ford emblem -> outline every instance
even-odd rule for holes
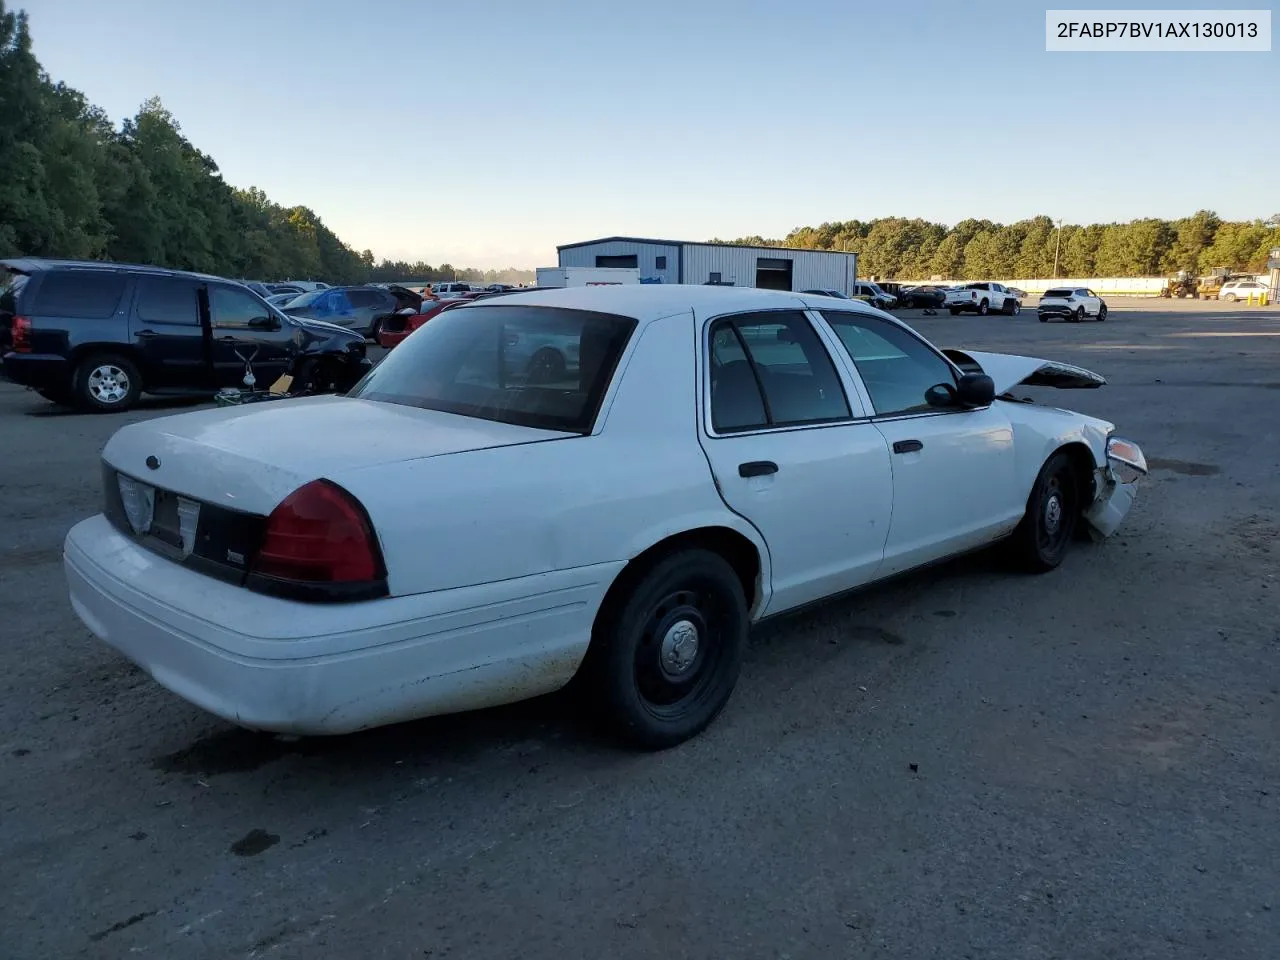
[[[145,463],[148,468],[152,470],[157,470],[161,466],[160,461],[155,455],[151,455],[146,458]]]

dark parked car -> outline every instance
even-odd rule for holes
[[[0,354],[5,378],[36,390],[47,399],[96,411],[128,410],[142,393],[208,396],[225,387],[240,387],[250,366],[258,388],[267,388],[286,372],[294,376],[296,391],[347,390],[369,369],[363,338],[339,327],[284,315],[239,283],[217,277],[144,266],[31,258],[0,261]]]
[[[942,307],[946,298],[946,294],[942,288],[932,285],[904,286],[900,294],[903,306],[910,310],[918,307],[928,309],[936,309]]]
[[[422,296],[400,286],[382,287],[368,285],[364,286],[333,287],[308,293],[289,303],[284,309],[288,315],[325,321],[366,335],[376,341],[384,320],[408,308],[415,314],[421,306]]]

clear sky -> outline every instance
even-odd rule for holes
[[[118,121],[158,94],[194,143],[215,158],[229,183],[263,188],[277,203],[310,205],[348,244],[387,257],[485,267],[554,265],[556,244],[617,234],[697,239],[782,235],[795,226],[902,214],[950,223],[970,216],[1009,221],[1041,213],[1079,222],[1182,216],[1206,207],[1232,219],[1280,213],[1280,53],[1049,54],[1044,51],[1045,4],[991,0],[914,2],[835,0],[463,0],[217,0],[8,0],[29,12],[35,52],[52,76],[81,90]],[[1199,8],[1251,6],[1195,0]]]

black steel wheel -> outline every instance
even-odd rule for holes
[[[1011,536],[1010,545],[1013,558],[1018,567],[1029,572],[1046,572],[1055,568],[1061,563],[1074,536],[1081,512],[1080,485],[1070,458],[1066,453],[1059,451],[1049,458],[1039,473],[1028,500],[1024,517]]]
[[[662,749],[677,745],[704,730],[724,708],[737,681],[748,630],[748,611],[742,585],[735,571],[719,554],[701,549],[690,549],[661,559],[622,596],[615,598],[600,614],[584,667],[586,687],[608,724],[625,740],[644,749]]]

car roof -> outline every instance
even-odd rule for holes
[[[617,314],[646,322],[693,309],[721,312],[745,312],[754,310],[819,308],[825,306],[886,316],[879,311],[852,300],[802,293],[704,285],[674,284],[619,284],[589,287],[533,289],[519,296],[518,305],[534,305]],[[496,301],[477,301],[476,306],[499,306]]]
[[[0,266],[19,272],[29,274],[54,270],[88,270],[106,272],[146,273],[151,275],[190,278],[245,284],[249,281],[239,281],[214,275],[159,267],[141,264],[67,259],[33,258],[13,258],[0,261]]]

